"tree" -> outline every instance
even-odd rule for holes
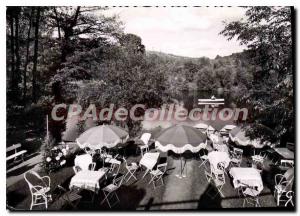
[[[138,53],[144,54],[145,52],[145,47],[142,43],[142,39],[138,36],[133,34],[125,34],[121,35],[121,36],[119,40],[122,47],[123,46],[129,50],[134,54],[140,54]]]
[[[10,25],[10,49],[11,61],[10,80],[10,84],[9,82],[10,87],[9,96],[13,102],[18,102],[19,100],[19,84],[21,80],[20,73],[20,66],[21,62],[20,57],[20,49],[19,42],[20,44],[19,31],[20,24],[19,20],[21,11],[21,7],[11,7],[7,8],[7,18]]]
[[[34,43],[34,52],[33,61],[32,78],[32,98],[33,102],[36,102],[37,98],[37,94],[38,88],[37,79],[38,75],[37,72],[38,54],[39,38],[39,34],[40,16],[41,11],[40,7],[37,7],[35,17],[35,24]]]
[[[100,14],[94,15],[90,12],[95,12],[105,10],[105,8],[99,7],[81,7],[79,6],[75,7],[69,6],[71,7],[53,7],[51,12],[49,16],[54,22],[50,22],[50,26],[57,29],[59,39],[61,43],[61,62],[65,62],[68,55],[71,55],[75,50],[73,44],[74,39],[81,36],[98,37],[114,37],[118,36],[120,32],[119,27],[121,23],[117,21],[117,16],[108,17]]]
[[[24,67],[23,72],[23,103],[26,103],[27,85],[27,68],[29,61],[29,57],[30,49],[29,51],[30,46],[30,42],[31,40],[30,35],[31,37],[32,20],[34,13],[34,8],[32,8],[29,17],[29,23],[27,36],[26,49],[26,54]]]
[[[243,100],[253,107],[252,111],[257,125],[263,125],[273,130],[278,140],[284,135],[290,134],[291,141],[294,133],[293,81],[292,58],[292,36],[291,23],[293,8],[289,7],[248,7],[246,14],[247,19],[225,23],[225,29],[220,33],[230,40],[235,37],[239,40],[241,44],[247,45],[248,49],[247,53],[252,63],[256,68],[253,74],[253,79],[252,86],[248,89],[249,93]],[[259,130],[258,136],[264,136],[263,130]]]

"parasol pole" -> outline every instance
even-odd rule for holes
[[[182,171],[183,173],[182,166],[182,154],[180,154],[181,167],[181,171],[180,176],[182,179]]]
[[[46,126],[47,130],[46,135],[46,139],[49,140],[49,127],[48,123],[49,125],[48,119],[48,115],[46,115]]]
[[[184,160],[183,173],[184,173],[184,169],[186,173],[186,174],[183,174],[183,178],[184,177],[186,177],[187,176],[187,169],[185,169],[186,166],[186,159]]]
[[[176,177],[181,178],[182,178],[182,161],[181,152],[180,154],[180,174],[176,174]]]

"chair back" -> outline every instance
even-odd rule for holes
[[[288,167],[294,167],[294,161],[292,160],[287,160],[283,159],[280,161],[281,165],[281,166]]]
[[[128,167],[128,165],[127,161],[123,155],[123,161],[125,162],[125,166]]]
[[[238,148],[234,148],[233,150],[235,157],[240,159],[241,157],[242,159],[243,151],[243,150]]]
[[[84,147],[84,150],[86,154],[90,154],[92,157],[95,153],[95,150],[89,147],[91,146],[88,145]]]
[[[167,163],[165,163],[157,165],[157,169],[158,169],[163,173],[165,173],[167,169]]]
[[[37,192],[36,191],[35,186],[47,187],[46,183],[43,180],[40,176],[39,174],[34,171],[31,170],[24,173],[24,178],[29,187],[31,193]]]
[[[224,171],[225,169],[225,163],[223,162],[219,162],[217,165],[217,169]]]
[[[140,139],[141,140],[142,140],[145,145],[148,145],[148,143],[151,137],[151,134],[149,133],[143,133]]]
[[[84,154],[82,155],[77,155],[74,161],[74,165],[80,167],[82,171],[83,170],[89,170],[89,167],[90,165],[93,161],[92,156],[89,154]]]
[[[285,185],[285,190],[288,191],[292,190],[294,178],[294,170],[295,169],[291,168],[289,169],[284,173],[283,177],[287,182],[286,187]]]
[[[217,179],[225,183],[225,162],[219,162],[217,165],[217,170],[212,169],[214,170],[213,171],[215,178],[213,179]]]
[[[122,184],[124,179],[124,175],[122,175],[117,178],[114,178],[113,180],[113,184],[118,187],[116,188],[119,188]]]
[[[205,170],[204,169],[205,175],[205,176],[208,182],[210,182],[211,179],[213,179],[213,175],[209,172]]]

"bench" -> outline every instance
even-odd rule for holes
[[[18,151],[19,148],[21,148],[21,144],[19,142],[18,144],[14,144],[11,146],[7,148],[6,149],[7,156],[9,152],[14,151],[14,154],[12,154],[6,157],[6,161],[12,160],[13,158],[14,162],[17,158],[17,157],[21,156],[22,162],[23,160],[23,156],[27,151],[28,150],[24,150]]]

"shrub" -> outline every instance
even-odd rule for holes
[[[60,168],[66,165],[66,157],[68,153],[69,149],[69,146],[67,145],[59,146],[54,146],[52,145],[56,142],[53,140],[46,140],[45,145],[43,156],[42,166],[45,172],[49,174],[50,173],[56,171]]]

